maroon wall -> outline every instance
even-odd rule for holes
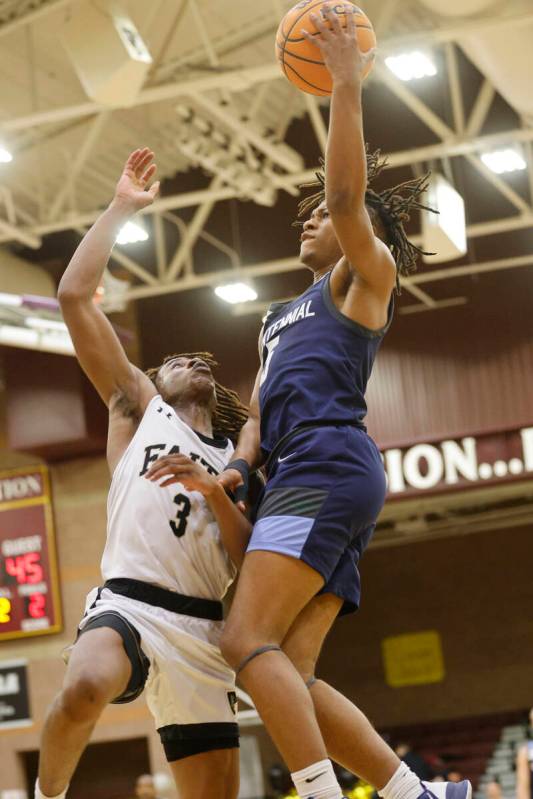
[[[502,297],[491,291],[491,278],[485,278],[478,301],[461,307],[414,315],[397,317],[379,355],[368,391],[369,429],[383,447],[423,440],[445,438],[525,426],[533,422],[533,324],[530,303],[531,294],[524,296],[511,283],[508,294]]]

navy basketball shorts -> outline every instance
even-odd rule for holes
[[[341,613],[351,612],[359,608],[361,587],[358,563],[371,538],[386,496],[386,482],[384,468],[378,448],[363,428],[339,425],[303,429],[291,437],[282,447],[271,465],[264,495],[257,510],[255,523],[247,551],[271,551],[300,559],[319,573],[326,582],[320,593],[331,593],[343,599],[344,603]]]

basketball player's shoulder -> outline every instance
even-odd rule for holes
[[[111,397],[109,408],[111,414],[121,416],[134,422],[139,423],[143,416],[149,404],[157,394],[157,390],[154,384],[147,375],[142,372],[138,367],[131,365],[133,376],[132,387],[128,390],[119,390]]]

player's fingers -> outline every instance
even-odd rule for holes
[[[245,503],[242,501],[240,501],[236,503],[238,509],[244,514],[246,510]]]
[[[306,39],[313,45],[322,50],[322,43],[320,35],[313,35],[304,29],[300,29],[303,36]]]
[[[314,24],[316,28],[320,33],[326,41],[331,35],[331,29],[326,25],[322,16],[315,14],[310,14],[310,18]]]
[[[154,157],[154,153],[149,150],[141,155],[135,169],[137,177],[140,178],[144,173],[147,168],[150,164]]]
[[[153,201],[158,194],[160,189],[160,182],[156,181],[149,190],[148,193]]]
[[[347,25],[346,27],[348,35],[352,38],[356,37],[356,28],[355,11],[347,13]]]
[[[333,12],[326,6],[325,12],[325,16],[326,20],[330,22],[332,31],[338,36],[342,32],[342,26],[340,20],[339,15]]]
[[[160,487],[166,487],[171,485],[174,484],[182,482],[178,477],[174,476],[169,478],[168,478],[159,484]]]
[[[137,169],[139,164],[142,159],[146,154],[148,152],[148,148],[144,147],[142,148],[141,148],[136,151],[136,155],[134,161],[134,169]]]
[[[166,475],[175,474],[180,474],[184,470],[188,470],[188,467],[184,465],[172,464],[162,464],[157,468],[147,473],[146,473],[145,477],[151,481],[155,481],[159,480],[162,476]]]
[[[140,151],[141,150],[137,149],[131,153],[126,162],[125,168],[128,169],[134,169],[134,166],[137,160],[138,154],[139,156]]]
[[[146,170],[142,176],[141,181],[141,183],[145,184],[145,185],[151,180],[155,173],[157,168],[156,164],[151,164]]]

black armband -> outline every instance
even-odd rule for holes
[[[246,460],[242,459],[237,459],[232,461],[225,467],[224,471],[232,469],[238,471],[243,480],[243,485],[238,486],[234,493],[234,502],[245,501],[248,493],[250,474],[250,467]]]

